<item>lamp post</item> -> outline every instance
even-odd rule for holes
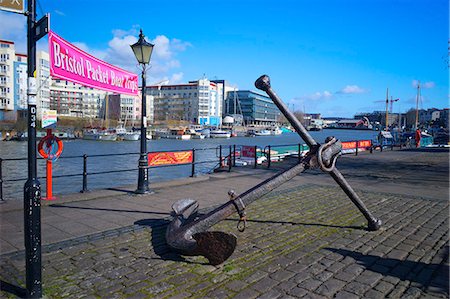
[[[146,106],[146,82],[145,77],[146,67],[149,63],[152,52],[154,45],[146,41],[141,28],[139,36],[139,40],[135,44],[131,45],[131,47],[138,62],[142,67],[142,88],[141,123],[140,150],[140,156],[138,166],[139,171],[138,176],[138,185],[137,189],[134,193],[140,194],[144,194],[149,193],[150,190],[148,184],[148,169],[147,146],[146,129],[147,125]]]

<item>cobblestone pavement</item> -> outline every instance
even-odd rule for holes
[[[401,298],[447,298],[449,294],[449,243],[448,200],[438,200],[415,196],[357,190],[370,210],[384,221],[383,229],[376,232],[365,231],[366,221],[342,191],[335,187],[311,184],[300,186],[290,183],[281,190],[274,191],[247,208],[249,224],[245,232],[239,233],[236,228],[237,218],[231,218],[216,225],[213,229],[234,233],[238,236],[238,244],[234,253],[225,263],[217,267],[207,265],[205,258],[180,256],[171,252],[165,243],[164,236],[168,218],[144,218],[136,221],[133,225],[43,247],[43,290],[47,298],[334,298]],[[24,285],[24,252],[15,252],[2,257],[0,278],[3,282]],[[1,292],[2,297],[15,297],[9,293]]]

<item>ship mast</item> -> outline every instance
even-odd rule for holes
[[[389,98],[389,92],[387,87],[386,96],[386,122],[385,131],[388,131],[389,124],[388,123],[388,109],[389,101],[388,96]]]
[[[418,109],[420,94],[420,81],[418,81],[417,89],[416,106],[415,124],[415,129],[418,129],[418,115],[419,117],[418,113]]]

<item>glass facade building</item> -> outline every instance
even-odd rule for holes
[[[246,124],[251,125],[255,125],[270,126],[277,122],[281,113],[279,110],[269,97],[253,91],[245,90],[238,91],[231,91],[227,93],[226,104],[226,114],[232,115],[233,114],[242,114]]]

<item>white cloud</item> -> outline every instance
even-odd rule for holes
[[[332,98],[333,94],[330,92],[325,90],[325,91],[320,92],[316,92],[312,94],[300,97],[299,99],[304,100],[314,100],[312,101],[326,100]]]
[[[184,74],[181,72],[177,73],[172,74],[170,81],[171,85],[172,84],[180,83],[183,78]]]
[[[356,94],[365,93],[366,91],[366,90],[356,85],[348,85],[346,86],[337,92],[339,94]]]
[[[11,41],[15,42],[15,48],[17,52],[22,53],[26,53],[27,44],[26,23],[26,18],[22,15],[4,12],[0,10],[0,39]]]
[[[420,83],[420,87],[423,88],[428,89],[433,88],[435,87],[435,83],[432,81],[428,81],[430,82],[422,82]],[[419,81],[417,80],[412,80],[412,87],[417,88]]]
[[[59,10],[54,10],[55,13],[61,16],[65,16],[65,13]]]
[[[150,63],[150,68],[147,73],[147,82],[156,82],[170,79],[172,83],[179,82],[182,78],[184,73],[171,73],[176,69],[181,67],[180,61],[176,58],[177,54],[186,50],[192,44],[176,39],[170,39],[163,35],[159,35],[152,39],[146,36],[146,40],[155,45],[153,51]],[[73,44],[90,54],[109,63],[129,71],[139,74],[141,70],[131,49],[130,45],[137,42],[139,33],[138,26],[134,25],[132,29],[128,30],[117,29],[112,31],[113,35],[112,39],[108,43],[107,49],[92,49],[86,43],[80,42],[74,42]]]

